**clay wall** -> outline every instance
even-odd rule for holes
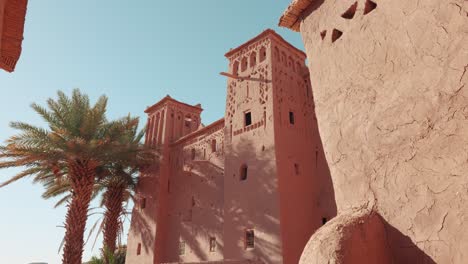
[[[466,104],[468,94],[467,89],[468,33],[467,2],[460,0],[395,1],[369,0],[322,0],[304,4],[309,7],[297,18],[308,56],[320,133],[324,143],[326,156],[331,170],[339,214],[360,208],[372,208],[380,213],[386,224],[386,232],[394,263],[464,263],[468,257],[466,249],[468,245],[468,226],[465,220],[468,213],[468,180],[465,176],[468,171],[466,143],[468,130]],[[305,1],[296,0],[292,2],[297,4]]]
[[[226,130],[224,199],[225,203],[224,234],[225,249],[224,254],[226,259],[249,259],[256,258],[268,263],[282,263],[281,248],[279,202],[274,140],[273,107],[271,77],[271,40],[265,37],[246,44],[227,54],[230,64],[229,70],[233,75],[248,76],[257,80],[228,79],[228,87],[225,120]],[[246,244],[246,230],[254,230],[254,248],[248,248]],[[246,124],[246,112],[251,114],[251,124]],[[246,174],[246,179],[242,179],[242,174]]]
[[[170,170],[169,183],[166,190],[168,194],[168,208],[167,212],[168,228],[162,261],[167,262],[179,261],[184,262],[223,260],[223,230],[222,225],[223,221],[224,157],[224,121],[220,120],[209,126],[200,130],[193,134],[176,142],[171,146],[170,159]],[[210,248],[210,239],[215,239],[211,243],[215,243],[214,247]]]
[[[320,138],[318,133],[313,105],[313,97],[308,76],[308,71],[305,65],[305,54],[292,48],[280,41],[274,41],[272,62],[273,72],[273,86],[276,162],[278,168],[281,221],[281,227],[283,263],[298,263],[302,251],[313,232],[321,226],[323,221],[331,219],[336,213],[336,207],[328,167],[324,158]]]

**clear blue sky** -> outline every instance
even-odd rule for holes
[[[267,28],[272,28],[297,47],[303,49],[303,45],[299,34],[277,27],[277,20],[291,0],[238,0],[166,1],[144,0],[135,1],[109,0],[88,0],[74,1],[52,0],[29,1],[22,55],[15,72],[11,75],[0,70],[0,142],[16,133],[8,127],[10,121],[18,120],[41,125],[41,121],[28,106],[33,102],[43,104],[47,98],[54,97],[57,90],[70,91],[74,88],[79,88],[94,99],[105,93],[110,99],[108,111],[110,118],[119,117],[129,113],[143,117],[145,107],[153,104],[167,94],[191,104],[201,103],[205,110],[201,116],[205,125],[216,120],[224,115],[226,79],[218,74],[227,69],[227,61],[224,56],[225,52],[241,44]],[[0,189],[0,264],[25,264],[31,262],[61,263],[61,257],[57,251],[65,230],[55,226],[63,224],[66,208],[53,209],[54,202],[41,199],[42,186],[33,184],[27,179]],[[16,170],[0,170],[0,182],[12,176]],[[91,246],[87,245],[83,260],[87,260],[98,251],[91,252]]]

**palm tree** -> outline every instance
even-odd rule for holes
[[[134,200],[134,193],[138,180],[138,173],[143,170],[148,166],[158,164],[158,152],[153,149],[146,146],[141,143],[145,130],[138,132],[139,119],[128,116],[113,123],[120,126],[120,135],[115,139],[116,145],[120,146],[120,159],[116,161],[101,165],[93,191],[93,198],[98,197],[102,193],[101,207],[104,207],[104,218],[98,233],[102,230],[104,239],[103,258],[107,262],[105,252],[115,252],[118,238],[122,231],[123,222],[122,218],[128,214],[125,206],[130,200]],[[71,198],[70,189],[70,183],[63,181],[57,182],[54,176],[41,177],[41,181],[47,190],[42,195],[45,199],[64,195],[57,203],[56,207],[67,202]],[[95,228],[98,222],[90,229],[90,235]]]
[[[70,99],[61,90],[57,93],[58,99],[47,99],[48,109],[33,103],[31,106],[45,121],[48,127],[45,129],[22,122],[12,122],[11,127],[18,129],[20,133],[9,138],[4,146],[0,146],[0,168],[17,167],[24,168],[21,172],[0,185],[1,187],[28,176],[33,176],[34,180],[41,182],[53,173],[59,183],[62,177],[69,186],[71,194],[65,221],[65,241],[63,259],[63,264],[81,264],[84,242],[83,238],[88,214],[88,209],[92,196],[97,174],[104,164],[110,164],[119,160],[125,149],[117,143],[121,134],[121,126],[108,122],[105,116],[107,101],[106,96],[101,96],[92,107],[88,97],[75,88]]]

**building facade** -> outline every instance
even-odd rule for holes
[[[127,262],[131,264],[220,262],[218,263],[298,263],[302,251],[312,233],[337,213],[328,167],[323,152],[315,117],[313,99],[308,70],[305,64],[306,55],[286,41],[272,30],[268,30],[227,53],[229,68],[225,117],[207,126],[201,124],[200,114],[202,110],[200,105],[193,106],[175,100],[168,96],[146,110],[148,117],[148,127],[146,143],[162,150],[161,164],[142,173],[128,239]]]

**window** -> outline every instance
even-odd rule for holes
[[[137,250],[136,254],[139,255],[141,254],[141,243],[138,243]]]
[[[332,34],[332,43],[339,39],[342,36],[343,32],[337,29],[333,29]]]
[[[167,186],[167,190],[169,194],[170,192],[170,180],[169,180]]]
[[[262,62],[266,59],[267,54],[266,52],[266,48],[264,47],[263,46],[260,50],[260,57],[259,61]]]
[[[211,144],[211,148],[212,152],[216,152],[217,151],[216,140],[217,139],[212,139]]]
[[[245,164],[243,164],[240,169],[240,179],[241,181],[245,181],[247,179],[248,173],[248,166]]]
[[[370,0],[367,0],[365,4],[364,13],[364,15],[366,15],[372,11],[377,7],[377,4],[374,2]]]
[[[290,124],[295,124],[295,121],[294,112],[291,112],[290,110],[289,115],[289,120]]]
[[[252,67],[256,65],[256,53],[254,52],[252,52],[250,56],[250,67]]]
[[[245,235],[245,245],[246,249],[253,249],[254,247],[254,241],[255,237],[254,234],[254,230],[252,229],[248,230],[246,230]]]
[[[241,63],[241,72],[245,71],[246,70],[248,65],[247,58],[242,58]]]
[[[234,62],[234,63],[232,67],[232,71],[233,75],[238,75],[239,66],[239,62],[238,61]]]
[[[358,3],[356,2],[348,8],[341,16],[342,17],[346,19],[352,19],[354,16],[356,11],[357,5]]]
[[[299,175],[299,164],[295,163],[294,166],[294,170],[296,175]]]
[[[194,160],[196,155],[196,152],[194,148],[192,148],[191,151],[191,159]]]
[[[142,198],[141,201],[140,208],[143,209],[146,207],[146,198]]]
[[[179,255],[184,255],[185,253],[185,241],[180,240],[182,241],[179,242]]]
[[[209,244],[209,248],[210,252],[215,252],[216,250],[216,238],[214,237],[210,237]]]
[[[324,217],[322,219],[322,225],[325,225],[327,223],[327,219],[328,218]]]
[[[244,115],[245,126],[248,126],[252,124],[252,119],[251,112],[246,112]]]
[[[206,149],[202,150],[204,151],[203,158],[204,159],[206,159]]]

